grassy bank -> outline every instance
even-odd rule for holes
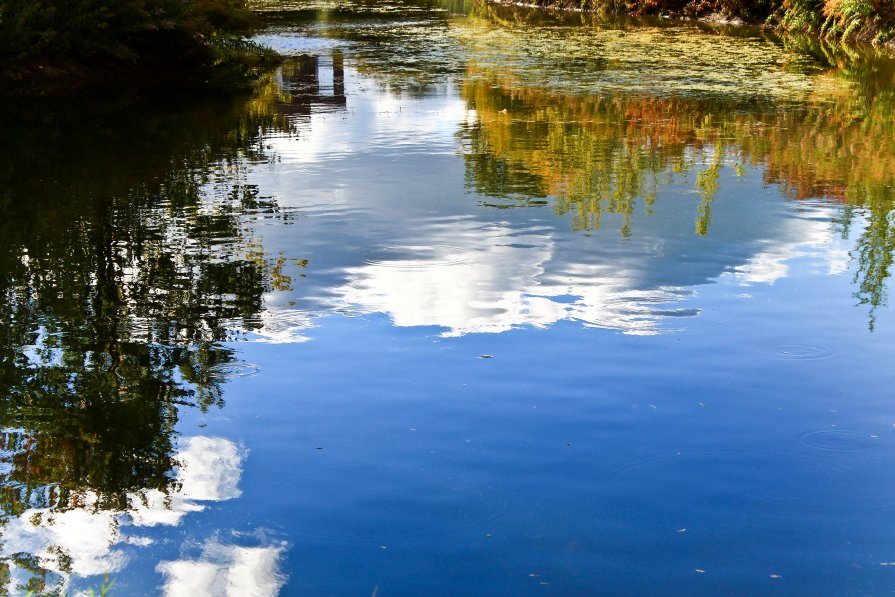
[[[682,18],[718,18],[730,21],[765,25],[792,32],[812,33],[829,39],[863,41],[895,48],[895,2],[891,0],[523,0],[520,4],[579,10],[609,14],[628,14],[636,16],[668,16]],[[517,3],[510,0],[495,0],[504,3]]]

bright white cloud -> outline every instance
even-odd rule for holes
[[[759,283],[773,284],[778,280],[786,278],[789,274],[790,262],[798,257],[809,257],[819,264],[826,275],[838,275],[846,271],[850,260],[849,251],[845,242],[840,239],[830,223],[834,215],[831,209],[828,218],[794,219],[789,220],[789,233],[786,237],[798,239],[790,242],[777,242],[770,244],[767,249],[758,253],[727,276],[744,285]]]
[[[210,541],[206,544],[201,556],[196,560],[185,559],[160,563],[156,569],[165,577],[163,592],[167,597],[194,597],[198,595],[206,595],[220,597],[264,597],[277,594],[285,580],[279,571],[279,562],[285,548],[283,544],[255,547],[247,547]]]
[[[668,315],[655,310],[655,305],[680,300],[682,294],[674,289],[637,290],[637,276],[616,265],[570,265],[546,275],[554,255],[554,242],[548,232],[532,231],[521,233],[505,225],[482,226],[474,222],[461,221],[435,231],[425,244],[395,247],[387,252],[395,257],[376,259],[364,265],[347,269],[348,282],[336,291],[340,308],[389,314],[396,326],[438,326],[446,329],[445,336],[457,336],[469,333],[497,333],[521,326],[545,327],[563,319],[577,319],[588,325],[611,328],[634,334],[655,333],[658,320]]]
[[[508,228],[495,226],[484,229],[477,235],[463,229],[464,224],[458,224],[458,229],[421,246],[394,247],[394,259],[384,258],[347,270],[348,283],[336,292],[344,307],[389,314],[397,326],[439,326],[449,330],[445,335],[459,335],[472,332],[501,332],[522,324],[545,326],[562,318],[563,306],[528,295],[552,252],[552,242],[547,236],[532,234],[510,237]]]
[[[91,576],[120,570],[127,561],[125,553],[112,547],[120,540],[119,520],[116,512],[92,510],[95,503],[95,496],[89,496],[84,508],[55,512],[44,509],[29,509],[19,516],[10,519],[3,531],[2,556],[7,557],[17,553],[26,553],[35,556],[45,568],[59,572],[70,567],[71,573],[81,576]]]
[[[120,571],[128,562],[127,554],[121,549],[122,544],[147,545],[152,541],[140,536],[130,536],[122,532],[122,528],[178,524],[186,514],[204,509],[207,502],[233,499],[240,495],[238,484],[241,476],[244,452],[228,439],[197,436],[181,439],[175,459],[179,462],[176,490],[168,494],[155,490],[128,494],[130,508],[125,511],[96,509],[97,495],[93,492],[85,492],[81,507],[58,512],[48,508],[32,508],[9,520],[3,529],[0,556],[6,558],[19,553],[30,554],[37,558],[41,566],[55,575],[64,590],[68,585],[70,576],[85,577]],[[13,592],[25,571],[14,569],[7,589]]]

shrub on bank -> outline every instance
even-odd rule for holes
[[[855,39],[880,43],[895,42],[895,0],[564,0],[535,0],[540,5],[563,5],[605,13],[630,14],[639,16],[667,14],[676,16],[699,17],[714,13],[730,18],[752,23],[769,23],[791,31],[810,32],[837,39]]]
[[[895,39],[895,2],[891,0],[826,0],[822,10],[825,19],[822,29],[830,35],[848,38],[853,35],[878,42],[884,42]]]

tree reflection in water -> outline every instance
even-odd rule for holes
[[[346,110],[346,69],[380,82],[379,88],[413,99],[446,91],[439,82],[456,82],[469,113],[456,136],[468,186],[488,208],[548,207],[582,234],[617,225],[623,239],[638,238],[637,224],[674,193],[665,190],[688,183],[699,198],[682,219],[687,238],[718,235],[719,196],[735,175],[760,167],[765,185],[777,185],[793,202],[816,197],[842,206],[839,230],[861,225],[854,256],[858,300],[874,310],[885,303],[895,243],[892,216],[895,197],[895,80],[890,64],[825,54],[809,94],[782,104],[746,95],[590,92],[545,86],[546,74],[455,53],[478,27],[464,21],[462,34],[444,13],[427,13],[420,25],[408,27],[326,25],[334,38],[352,42],[350,51],[296,58],[249,97],[168,110],[141,111],[140,104],[96,99],[89,105],[3,109],[4,141],[0,148],[0,281],[6,325],[0,328],[0,507],[4,524],[2,580],[42,592],[65,584],[65,574],[101,572],[76,555],[62,530],[84,513],[109,530],[93,552],[95,562],[114,567],[123,512],[134,526],[175,523],[204,502],[235,497],[243,460],[238,447],[219,438],[178,438],[174,430],[182,408],[221,408],[224,382],[243,365],[225,342],[262,328],[265,293],[292,287],[283,256],[270,256],[259,240],[258,222],[270,220],[285,226],[296,216],[248,180],[250,166],[271,160],[266,139],[293,133],[319,109]],[[442,325],[453,335],[551,324],[569,316],[586,322],[587,307],[630,331],[650,332],[652,321],[672,313],[667,309],[634,309],[640,300],[660,304],[750,258],[714,261],[699,277],[652,284],[620,280],[618,261],[597,254],[599,269],[568,266],[579,286],[563,285],[574,304],[553,301],[544,274],[554,254],[552,231],[546,227],[521,234],[509,222],[489,226],[490,208],[443,233],[442,246],[413,241],[376,262],[336,263],[314,309],[363,306],[363,312],[393,313],[395,325]],[[613,59],[596,55],[577,60],[548,60],[554,78],[599,78],[614,67]],[[226,455],[209,486],[198,485],[190,471],[206,470],[208,452]],[[191,574],[193,569],[178,560],[163,567],[172,583]],[[438,21],[430,57],[415,44]],[[456,257],[455,233],[467,238],[470,263]],[[207,549],[224,562],[237,557],[210,544]],[[617,285],[602,293],[594,274]],[[332,86],[325,85],[323,69],[332,67]],[[22,539],[36,528],[41,540]],[[733,244],[753,233],[721,240]],[[407,225],[398,217],[389,232]]]
[[[39,592],[65,589],[65,572],[102,573],[84,562],[60,534],[74,515],[117,527],[117,513],[130,512],[137,524],[154,524],[148,513],[177,510],[177,503],[192,503],[185,511],[202,508],[193,501],[233,498],[242,458],[233,451],[223,488],[199,488],[188,480],[208,467],[201,453],[223,454],[236,449],[229,440],[205,438],[213,444],[200,450],[202,437],[177,441],[174,430],[180,407],[218,408],[224,405],[222,385],[238,366],[233,350],[221,344],[257,326],[264,293],[287,283],[276,260],[265,254],[252,229],[257,221],[271,218],[287,224],[293,215],[244,180],[247,166],[270,159],[261,140],[266,133],[293,131],[289,114],[308,113],[309,96],[291,98],[272,79],[252,96],[142,113],[141,103],[101,101],[94,105],[10,107],[3,125],[0,237],[0,280],[4,326],[0,330],[0,512],[5,526],[1,585]],[[97,560],[111,566],[110,546],[118,531],[101,540]],[[26,515],[35,529],[18,528]],[[53,138],[34,139],[35,130]],[[89,556],[89,538],[80,537]]]
[[[723,184],[720,177],[725,169],[735,176],[756,165],[763,168],[765,185],[777,185],[792,200],[821,199],[844,205],[841,231],[846,234],[857,216],[868,220],[853,252],[858,267],[855,276],[857,301],[870,306],[870,328],[874,325],[876,308],[886,303],[885,283],[889,276],[895,244],[892,217],[895,199],[895,62],[874,57],[839,58],[816,84],[813,93],[801,101],[781,104],[752,98],[626,94],[621,93],[581,94],[521,83],[515,71],[491,64],[469,63],[462,93],[469,109],[475,111],[476,119],[463,124],[459,135],[469,188],[489,198],[485,204],[501,208],[551,204],[558,215],[567,215],[574,230],[591,231],[603,227],[606,214],[618,215],[622,237],[637,236],[631,221],[636,209],[650,215],[665,187],[685,182],[691,173],[702,202],[692,216],[695,235],[711,234],[712,203]]]

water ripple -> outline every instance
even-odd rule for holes
[[[261,368],[260,365],[249,363],[223,363],[209,367],[209,372],[215,377],[223,380],[253,376],[258,374]]]
[[[801,345],[785,345],[776,347],[776,354],[779,358],[789,360],[819,360],[831,357],[834,353],[829,349],[821,346]]]
[[[880,446],[878,436],[855,430],[822,430],[809,433],[802,437],[802,441],[806,444],[816,448],[835,451],[858,451],[871,449]]]

